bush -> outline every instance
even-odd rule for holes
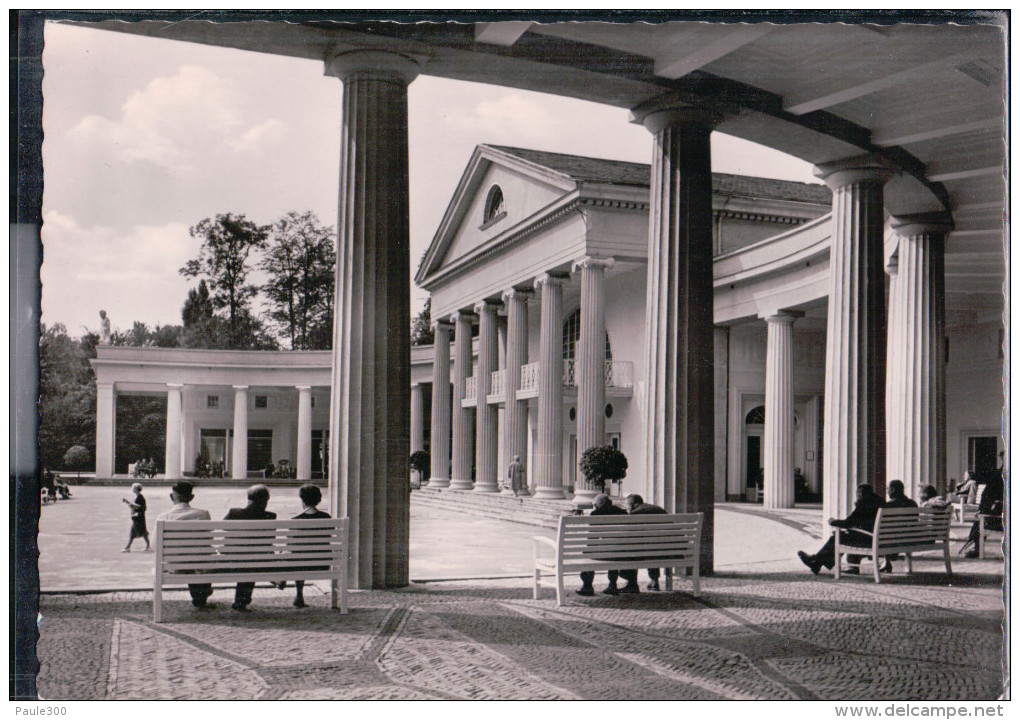
[[[584,477],[600,491],[604,492],[606,481],[616,481],[625,477],[628,466],[627,460],[623,453],[610,445],[592,447],[584,451],[579,464],[580,470]]]
[[[80,476],[80,472],[88,467],[90,463],[90,453],[86,447],[79,445],[73,445],[65,453],[63,457],[63,463],[66,468],[77,471]]]

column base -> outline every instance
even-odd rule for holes
[[[562,487],[555,487],[539,486],[534,488],[533,497],[540,500],[559,500],[566,499],[565,489]]]
[[[446,488],[450,487],[451,482],[449,478],[439,478],[433,477],[427,483],[428,487],[437,488]]]
[[[579,489],[575,491],[572,501],[575,506],[583,506],[587,507],[591,505],[595,497],[599,494],[598,490]]]
[[[499,493],[501,488],[495,483],[475,483],[474,488],[474,492],[485,493]]]
[[[451,479],[450,483],[448,487],[452,490],[465,490],[469,491],[473,489],[474,485],[473,481],[469,480],[455,479]]]

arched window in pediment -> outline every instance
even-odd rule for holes
[[[747,413],[745,420],[745,424],[750,425],[763,425],[765,422],[765,410],[764,406],[757,406]]]
[[[489,190],[486,197],[483,216],[483,224],[491,223],[501,218],[505,213],[505,203],[503,191],[499,185],[493,185]]]

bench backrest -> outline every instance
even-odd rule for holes
[[[702,513],[684,514],[656,514],[588,516],[564,516],[560,518],[558,533],[558,552],[563,561],[578,560],[663,559],[697,559],[700,552]]]
[[[905,508],[881,508],[876,517],[874,529],[874,544],[878,550],[909,545],[918,545],[931,544],[948,540],[951,515],[951,508],[927,508],[921,509],[909,507]]]
[[[265,520],[226,520],[206,521],[184,520],[156,520],[156,570],[165,575],[183,572],[284,571],[295,569],[337,567],[346,556],[347,519],[327,519]]]

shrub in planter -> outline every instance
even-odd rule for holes
[[[611,445],[587,448],[582,455],[579,465],[582,475],[601,492],[605,492],[605,482],[610,481],[617,481],[625,477],[628,465],[625,455]]]
[[[418,473],[419,483],[424,480],[428,480],[428,475],[430,471],[430,455],[428,451],[424,450],[417,450],[410,455],[410,461],[411,469]]]

